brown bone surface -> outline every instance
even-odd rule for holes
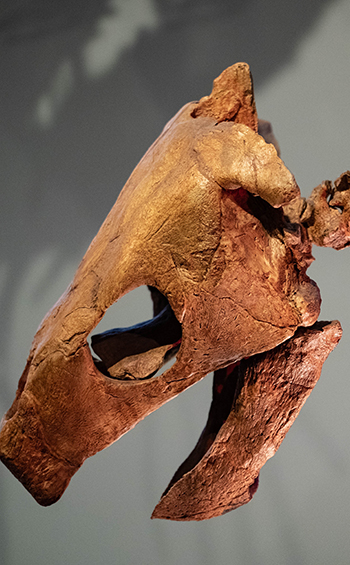
[[[342,176],[333,191],[334,208],[319,190],[307,202],[300,198],[297,183],[278,156],[268,124],[260,121],[259,130],[268,141],[258,134],[258,123],[249,68],[245,63],[239,63],[227,69],[215,80],[212,94],[195,103],[186,104],[167,125],[133,172],[82,261],[70,286],[43,321],[34,339],[25,370],[20,380],[15,401],[3,420],[0,436],[0,458],[40,504],[48,505],[60,498],[71,478],[87,458],[114,442],[147,415],[209,373],[271,350],[293,337],[298,328],[312,326],[319,316],[320,298],[317,286],[305,273],[311,261],[311,243],[344,247],[349,239],[347,208],[349,175]],[[123,295],[141,285],[152,286],[156,317],[140,327],[117,330],[93,337],[92,345],[100,360],[93,359],[86,340],[109,307]],[[246,491],[247,483],[258,473],[258,466],[248,467],[241,488],[237,482],[235,493]],[[298,411],[305,397],[303,386],[291,399],[291,410]],[[160,376],[153,376],[168,357],[176,354],[176,363]],[[321,333],[329,336],[327,354],[341,334],[337,325],[336,337],[331,331]],[[198,484],[205,480],[206,466],[199,473],[193,468]],[[229,495],[227,505],[236,505],[236,496]],[[278,445],[287,429],[285,425],[274,445]],[[259,435],[260,416],[252,428]],[[236,449],[250,450],[249,442],[245,448],[241,440]],[[280,358],[273,356],[278,376]],[[267,394],[266,403],[275,401],[272,392]],[[317,359],[314,372],[318,374],[322,363]],[[196,519],[196,509],[192,506],[190,519]],[[229,457],[232,461],[240,454],[230,451]],[[216,438],[210,449],[216,454]],[[202,503],[198,494],[198,518]],[[247,386],[247,404],[252,400]],[[167,505],[166,518],[173,517]],[[235,371],[227,379],[237,379]],[[173,499],[175,484],[169,492]],[[180,519],[174,509],[173,519]],[[227,416],[225,431],[231,420]]]
[[[207,424],[194,450],[179,469],[153,512],[152,518],[169,518],[173,520],[202,520],[221,515],[250,501],[257,489],[260,469],[270,457],[274,455],[320,376],[323,363],[342,335],[339,322],[315,323],[312,328],[299,328],[290,340],[274,349],[242,361],[230,372],[226,369],[217,370],[214,377],[213,400]],[[220,421],[226,413],[227,418],[224,422]],[[228,399],[230,405],[225,407]]]

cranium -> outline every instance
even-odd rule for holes
[[[322,364],[341,336],[340,323],[317,322],[321,299],[316,285],[307,275],[313,243],[343,248],[350,242],[348,200],[350,173],[345,173],[333,185],[328,181],[316,188],[310,200],[301,199],[296,181],[277,154],[267,122],[258,124],[249,67],[241,62],[227,69],[215,80],[212,94],[182,108],[164,129],[133,172],[82,261],[70,286],[44,319],[35,336],[14,403],[4,417],[0,437],[0,458],[41,505],[57,502],[83,461],[114,442],[150,413],[214,370],[213,402],[206,427],[194,451],[176,473],[152,516],[181,520],[210,518],[248,502],[256,491],[260,467],[274,454],[320,375]],[[111,304],[140,284],[151,287],[155,317],[148,323],[92,336],[92,347],[101,359],[93,358],[86,340]],[[154,376],[162,363],[176,354],[176,362],[160,376]]]

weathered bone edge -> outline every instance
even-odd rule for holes
[[[193,452],[177,471],[154,511],[152,517],[182,521],[191,520],[203,520],[224,514],[250,501],[257,489],[260,470],[267,460],[274,455],[320,376],[323,363],[340,340],[342,331],[339,322],[318,322],[310,328],[299,328],[293,337],[273,350],[241,361],[218,387],[214,378],[213,400],[207,424]],[[224,423],[216,430],[216,424],[223,410],[219,397],[228,393],[230,387],[233,398],[232,407]]]

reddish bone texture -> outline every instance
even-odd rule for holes
[[[315,189],[309,200],[301,199],[296,181],[278,156],[270,124],[257,119],[251,77],[247,64],[239,63],[225,70],[215,81],[212,94],[182,108],[168,124],[135,169],[83,259],[70,286],[42,322],[33,342],[26,367],[20,380],[15,401],[3,419],[0,440],[0,458],[40,504],[49,505],[57,501],[84,460],[114,442],[147,415],[214,370],[213,400],[206,428],[193,452],[178,470],[156,508],[152,517],[180,520],[199,520],[222,514],[249,501],[257,488],[259,471],[267,459],[274,454],[320,375],[322,364],[341,336],[339,322],[317,322],[321,300],[317,286],[305,273],[312,259],[312,243],[342,248],[349,244],[349,171],[333,184],[327,181]],[[156,315],[150,323],[93,336],[92,347],[100,359],[93,358],[86,340],[111,304],[139,285],[150,285]],[[176,363],[160,376],[154,376],[167,359],[176,354]]]

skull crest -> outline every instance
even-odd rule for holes
[[[177,471],[153,513],[153,517],[180,520],[200,520],[220,515],[249,501],[257,489],[259,472],[266,460],[274,454],[319,377],[323,363],[342,335],[339,322],[317,322],[320,308],[319,288],[305,273],[313,258],[311,252],[312,244],[343,248],[350,243],[349,171],[333,183],[327,181],[314,190],[309,200],[301,198],[296,181],[278,156],[278,147],[268,122],[258,121],[249,66],[241,62],[225,70],[214,82],[212,94],[183,107],[168,124],[134,170],[83,259],[70,286],[42,322],[34,338],[27,364],[20,380],[15,401],[3,419],[0,440],[0,458],[42,506],[58,500],[85,459],[110,445],[153,411],[214,370],[213,398],[206,427],[193,451]],[[123,295],[141,285],[149,285],[154,305],[154,319],[137,326],[112,330],[92,337],[92,348],[99,358],[93,357],[86,340],[109,307]],[[159,377],[157,370],[173,355],[177,361]]]

